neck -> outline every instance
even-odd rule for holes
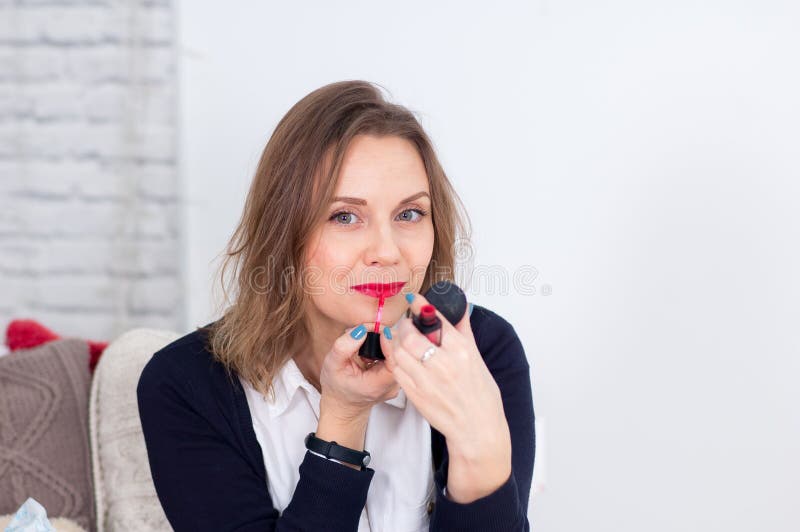
[[[321,392],[320,377],[321,368],[325,357],[328,353],[336,339],[343,334],[348,325],[325,319],[314,315],[309,321],[309,338],[293,357],[296,364],[303,375],[317,390]]]

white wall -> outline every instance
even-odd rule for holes
[[[191,1],[180,4],[181,162],[187,230],[188,329],[210,321],[210,264],[234,228],[258,156],[278,120],[301,96],[330,81],[358,78],[377,82],[391,90],[395,100],[418,111],[475,223],[476,266],[500,265],[512,273],[529,264],[538,271],[535,294],[470,292],[474,300],[510,319],[523,339],[532,369],[539,435],[530,520],[538,531],[787,531],[800,529],[800,418],[797,414],[800,336],[800,256],[799,103],[800,4],[767,0],[696,2],[550,1],[530,2],[406,2],[395,4],[344,2],[287,3]]]
[[[0,0],[0,309],[1,337],[11,319],[35,319],[61,336],[77,336],[109,341],[133,327],[175,328],[183,323],[181,255],[178,204],[175,31],[173,2],[167,0],[143,2],[39,1],[29,2]]]

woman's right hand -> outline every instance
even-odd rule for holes
[[[397,396],[401,388],[384,362],[380,361],[368,367],[357,351],[366,339],[366,331],[374,327],[374,323],[363,324],[364,332],[356,339],[350,333],[358,327],[348,328],[343,335],[336,339],[331,349],[325,356],[320,373],[320,385],[321,391],[319,423],[317,429],[317,437],[327,441],[335,441],[340,445],[354,449],[363,449],[367,424],[371,408],[375,404]],[[385,350],[386,342],[391,341],[381,334],[381,347]],[[358,465],[346,464],[349,468],[360,469]]]
[[[374,329],[374,322],[362,324],[365,330],[357,340],[350,335],[357,327],[348,328],[334,343],[331,349],[325,357],[320,372],[321,402],[321,410],[326,409],[332,410],[343,421],[358,419],[368,415],[374,404],[396,397],[401,387],[382,359],[368,368],[365,360],[357,352],[366,339],[366,331]],[[385,343],[390,342],[382,332],[380,341],[382,348],[386,350]]]

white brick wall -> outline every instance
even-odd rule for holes
[[[4,340],[7,323],[14,318],[35,318],[64,336],[80,336],[107,341],[133,326],[151,326],[179,330],[183,321],[183,295],[181,270],[181,232],[178,226],[177,134],[174,11],[172,1],[98,0],[0,0],[0,336]]]

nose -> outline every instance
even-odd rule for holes
[[[400,249],[395,240],[391,224],[374,224],[368,234],[368,242],[364,254],[364,258],[366,266],[393,265],[399,262],[401,255]]]

